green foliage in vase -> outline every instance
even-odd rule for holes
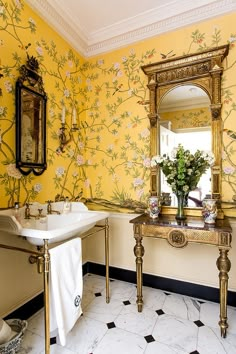
[[[151,161],[151,166],[159,166],[162,170],[167,179],[167,183],[171,186],[172,190],[177,196],[181,194],[186,194],[195,189],[202,175],[202,174],[206,172],[208,168],[214,164],[214,155],[210,152],[203,151],[197,150],[193,155],[189,150],[185,150],[180,143],[177,148],[173,149],[171,156],[165,154],[162,156],[154,156]]]

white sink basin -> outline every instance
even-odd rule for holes
[[[94,227],[97,222],[106,219],[110,214],[106,212],[94,211],[89,211],[85,205],[81,203],[72,203],[72,211],[68,213],[61,213],[60,215],[54,214],[47,215],[45,218],[36,219],[32,217],[29,219],[24,219],[24,208],[20,208],[20,217],[17,221],[14,215],[14,210],[11,209],[0,211],[0,232],[3,231],[12,234],[26,237],[28,241],[32,244],[39,246],[44,245],[44,239],[47,239],[49,243],[60,242],[74,236],[78,236],[83,233]],[[60,211],[62,203],[53,203],[53,209]],[[39,205],[45,210],[46,210],[46,205]],[[30,210],[36,210],[32,206]]]

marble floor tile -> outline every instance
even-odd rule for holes
[[[236,354],[236,309],[228,306],[228,320],[229,326],[226,338],[221,338],[219,324],[219,304],[199,300],[143,286],[144,307],[141,313],[137,312],[136,297],[136,285],[116,280],[110,281],[110,290],[111,296],[110,303],[106,304],[105,290],[106,286],[105,277],[94,275],[85,275],[84,280],[84,288],[82,304],[83,314],[68,335],[65,347],[61,346],[58,342],[50,346],[50,354],[175,354]],[[28,319],[28,326],[24,336],[19,354],[44,354],[44,311],[42,309]]]
[[[148,308],[144,308],[142,312],[143,313],[138,312],[137,310],[137,306],[135,305],[129,304],[131,305],[124,306],[124,307],[121,312],[115,320],[115,325],[120,328],[143,336],[149,335],[152,332],[158,317],[158,315],[152,310]]]
[[[137,285],[126,282],[117,280],[110,282],[110,297],[115,300],[121,300],[119,301],[129,300],[135,293],[136,295],[136,286]],[[102,292],[102,294],[105,298],[106,294],[106,290],[105,288]]]
[[[207,327],[208,326],[204,326],[200,328],[199,327],[198,342],[197,349],[199,353],[210,354],[214,353],[217,354],[226,354],[224,353],[232,354],[236,353],[236,335],[234,334],[227,333],[227,337],[225,338],[221,338],[219,329]]]
[[[94,293],[98,292],[102,292],[105,288],[106,285],[104,280],[106,279],[104,277],[91,274],[86,274],[83,278],[83,291],[86,292],[86,290],[90,290],[94,292]]]
[[[83,315],[86,317],[98,320],[104,323],[108,323],[114,321],[117,316],[121,311],[124,305],[120,300],[117,300],[112,298],[110,299],[110,303],[107,304],[104,296],[98,296],[89,304],[83,312]]]
[[[22,341],[20,351],[19,350],[18,354],[37,354],[41,353],[44,349],[45,346],[44,337],[38,335],[34,333],[29,330],[26,330]]]
[[[164,292],[160,290],[147,287],[144,286],[142,290],[143,294],[143,301],[144,303],[143,308],[147,308],[146,307],[154,310],[155,311],[162,308],[164,303],[166,299],[166,296]],[[131,298],[130,301],[131,303],[136,304],[137,295],[137,291],[135,291],[135,292]]]
[[[159,342],[155,341],[148,344],[146,350],[145,349],[145,354],[188,354],[188,352],[180,350],[181,349],[172,348],[169,346]]]
[[[65,347],[63,347],[59,345],[55,344],[50,347],[50,354],[76,354],[79,352],[75,352],[70,350]],[[44,349],[40,354],[45,354],[45,353]]]
[[[159,316],[157,320],[156,324],[152,333],[153,336],[157,341],[170,346],[171,347],[190,353],[196,350],[197,344],[198,327],[191,321],[180,318],[178,318],[168,315],[162,314],[164,315]]]
[[[107,333],[103,338],[97,347],[92,354],[143,354],[145,349],[147,345],[143,337],[118,328],[113,328],[107,332]]]
[[[164,303],[162,309],[165,313],[171,315],[185,319],[188,319],[194,321],[199,320],[200,314],[200,306],[199,302],[188,297],[174,294],[169,294],[171,295],[167,295]]]
[[[81,354],[85,354],[92,353],[108,330],[107,325],[99,321],[89,318],[88,318],[83,315],[77,322],[74,327],[68,335],[67,340],[66,347],[75,352]]]
[[[219,328],[218,324],[219,320],[220,309],[220,305],[215,303],[207,302],[205,302],[201,304],[200,309],[200,320],[206,325],[212,327]]]
[[[44,310],[42,309],[36,313],[29,319],[28,320],[28,329],[30,329],[30,331],[43,337],[44,335]]]

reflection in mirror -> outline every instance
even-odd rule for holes
[[[211,122],[210,101],[206,92],[197,86],[191,85],[178,86],[169,91],[163,98],[158,109],[160,128],[160,150],[160,154],[170,155],[172,151],[178,144],[182,144],[184,148],[190,150],[191,153],[195,153],[197,149],[211,151]],[[193,207],[201,206],[201,202],[207,194],[211,194],[211,170],[209,169],[201,178],[196,189],[190,192],[188,201],[186,206]],[[165,197],[165,205],[177,206],[177,199],[171,188],[167,183],[164,175],[161,171],[160,176],[160,190]]]
[[[42,119],[43,99],[38,95],[36,95],[25,88],[21,88],[21,99],[22,105],[21,118],[21,129],[22,133],[21,146],[21,161],[24,163],[43,163],[43,138],[43,124]]]

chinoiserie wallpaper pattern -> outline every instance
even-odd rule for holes
[[[67,43],[21,0],[0,0],[0,162],[0,207],[12,207],[15,201],[19,201],[23,204],[27,201],[59,200],[67,196],[72,200],[92,201],[99,207],[120,211],[137,211],[143,208],[146,204],[149,193],[149,173],[150,161],[149,150],[150,136],[148,114],[148,100],[147,79],[139,66],[171,57],[199,51],[228,43],[230,44],[230,52],[224,64],[225,69],[223,77],[222,98],[223,169],[222,180],[222,196],[224,201],[231,201],[236,192],[236,134],[235,111],[236,86],[235,82],[236,72],[235,48],[236,34],[232,32],[236,18],[236,14],[229,15],[143,41],[90,59],[85,59]],[[40,64],[40,68],[48,98],[47,107],[47,170],[40,176],[29,175],[24,177],[15,167],[15,85],[19,72],[19,67],[26,63],[27,55],[36,57]],[[207,114],[200,111],[184,114],[184,119],[195,127],[202,118],[207,125]],[[66,143],[62,152],[60,148],[59,138],[63,106],[65,106],[66,131]],[[75,107],[78,130],[70,132]],[[176,121],[181,125],[179,114]]]

